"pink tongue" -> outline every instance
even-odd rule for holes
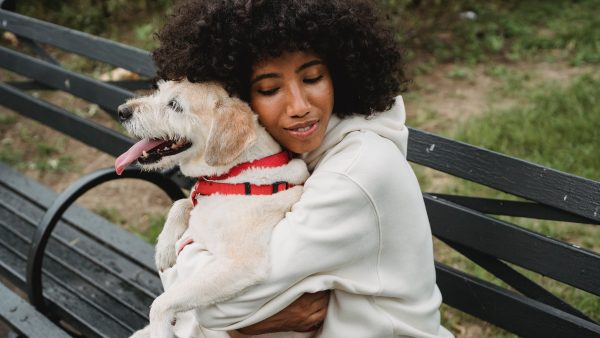
[[[128,150],[117,158],[115,161],[115,169],[117,174],[121,175],[125,168],[138,159],[142,155],[143,151],[147,151],[166,141],[163,140],[144,139],[135,144]]]

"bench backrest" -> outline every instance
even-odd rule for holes
[[[600,332],[600,325],[516,270],[507,263],[541,274],[596,296],[600,296],[600,255],[542,235],[490,215],[502,215],[583,223],[600,224],[600,183],[561,172],[411,128],[408,159],[412,162],[528,200],[524,201],[509,201],[472,197],[424,193],[434,235],[454,249],[487,270],[512,288],[501,287],[459,270],[437,263],[438,282],[446,304],[522,336],[597,336]],[[133,94],[120,83],[103,82],[65,69],[43,51],[41,43],[136,72],[145,77],[153,77],[155,72],[149,53],[131,47],[0,9],[0,27],[28,40],[37,58],[0,46],[0,67],[20,74],[36,82],[8,83],[0,81],[0,103],[113,156],[120,154],[133,143],[126,136],[25,93],[23,89],[40,88],[40,84],[47,88],[65,91],[100,106],[114,117],[117,106]],[[147,83],[127,83],[130,89],[145,87]]]
[[[409,140],[408,158],[415,163],[504,192],[528,201],[503,200],[453,195],[424,194],[432,228],[434,235],[454,249],[486,270],[516,291],[500,287],[473,276],[441,264],[437,264],[438,281],[446,303],[463,311],[523,336],[554,336],[591,337],[600,334],[600,324],[554,295],[504,262],[521,267],[587,292],[596,297],[600,295],[600,254],[534,232],[490,215],[510,216],[600,225],[600,183],[544,167],[515,158],[418,130],[412,129]]]

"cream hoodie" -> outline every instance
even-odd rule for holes
[[[431,232],[419,185],[406,159],[408,131],[404,125],[405,113],[402,98],[398,97],[392,109],[367,119],[361,116],[342,119],[332,116],[322,146],[304,157],[313,173],[305,183],[303,196],[274,230],[271,241],[271,271],[267,280],[246,290],[235,298],[199,309],[195,317],[203,327],[216,330],[231,330],[254,324],[280,311],[304,293],[332,289],[326,320],[316,337],[335,338],[441,337],[452,337],[451,333],[440,325],[439,307],[442,299],[435,282]]]

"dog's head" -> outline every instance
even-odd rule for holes
[[[184,168],[201,165],[216,166],[223,166],[232,162],[256,140],[256,118],[248,105],[239,99],[230,97],[222,87],[215,83],[192,83],[184,81],[162,81],[158,83],[158,90],[152,95],[131,99],[118,108],[119,118],[123,125],[131,135],[141,140],[116,160],[115,167],[119,174],[131,163],[137,160],[144,169],[166,169],[179,164],[186,175]]]

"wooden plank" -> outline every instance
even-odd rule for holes
[[[589,321],[593,321],[587,315],[580,311],[523,275],[505,263],[494,257],[466,247],[462,245],[446,240],[442,241],[464,256],[477,264],[504,282],[508,284],[511,288],[527,297],[531,298],[558,309]]]
[[[146,243],[137,236],[118,227],[86,209],[75,204],[65,212],[62,219],[83,233],[96,238],[108,249],[128,258],[145,269],[155,273],[154,256],[154,249],[153,245]],[[53,203],[56,198],[57,194],[45,186],[34,180],[22,175],[6,165],[0,162],[0,183],[21,196],[25,202],[14,205],[17,209],[23,207],[29,203],[45,210]],[[42,212],[31,211],[31,215],[37,219],[41,219]]]
[[[48,246],[44,267],[44,296],[51,300],[49,308],[83,332],[87,337],[126,337],[146,324],[148,308],[155,295],[161,292],[162,288],[153,267],[152,246],[84,209],[73,205],[65,215],[65,222],[59,223]],[[46,205],[52,203],[56,193],[0,164],[0,215],[3,236],[0,240],[0,271],[23,288],[29,238],[37,222],[42,216]],[[135,247],[142,248],[141,252],[132,253],[145,263],[140,266],[137,259],[124,256],[119,260],[114,257],[128,251],[133,251]],[[72,221],[81,221],[85,225],[82,230],[72,226]],[[9,230],[3,229],[8,224],[14,227]],[[97,241],[90,238],[95,236],[102,237]],[[95,223],[94,218],[103,221]],[[114,246],[122,248],[113,251]]]
[[[416,163],[508,193],[573,213],[592,220],[596,222],[600,221],[600,182],[595,181],[558,171],[485,149],[449,139],[419,130],[410,128],[408,159]]]
[[[123,44],[57,25],[11,12],[6,10],[0,10],[0,28],[42,43],[48,44],[62,49],[119,67],[127,69],[147,77],[153,77],[157,73],[149,52]]]
[[[484,198],[464,196],[430,193],[429,195],[449,201],[480,212],[488,214],[509,216],[558,221],[579,223],[588,224],[600,224],[600,222],[592,220],[542,204],[531,202],[505,200]]]
[[[577,247],[536,233],[509,223],[501,221],[450,202],[425,195],[425,201],[433,234],[439,238],[451,241],[490,255],[560,281],[591,293],[600,296],[600,254]]]
[[[64,248],[60,248],[55,242],[51,242],[46,254],[44,275],[45,279],[44,290],[55,304],[67,309],[73,306],[70,301],[65,301],[63,297],[56,297],[55,291],[51,284],[57,284],[61,290],[61,295],[70,294],[69,298],[81,304],[80,316],[89,318],[84,322],[100,331],[116,331],[130,332],[145,325],[146,321],[146,311],[152,300],[151,298],[145,296],[146,302],[140,302],[140,299],[135,299],[135,290],[121,289],[125,294],[120,293],[112,276],[99,267],[95,267],[85,260],[77,257]],[[6,224],[2,221],[0,225],[3,235],[0,239],[0,245],[7,247],[24,262],[26,262],[29,244],[25,238],[6,229],[19,225],[14,223]],[[115,289],[113,294],[111,287]]]
[[[88,280],[89,284],[97,288],[121,301],[127,307],[131,305],[144,313],[141,315],[146,315],[147,306],[158,294],[162,293],[162,288],[155,272],[151,273],[130,262],[127,257],[120,256],[105,249],[91,238],[76,232],[64,223],[60,223],[56,230],[61,232],[51,237],[46,256],[51,258],[64,269],[68,270],[80,278]],[[35,225],[13,214],[3,206],[0,209],[0,228],[5,232],[6,236],[20,241],[13,248],[26,257],[30,243],[31,235],[35,229]]]
[[[129,91],[144,90],[149,90],[153,89],[153,83],[148,80],[119,80],[117,81],[105,81],[103,82],[110,86],[115,86]],[[47,86],[35,81],[9,81],[4,83],[8,85],[21,90],[53,90],[53,88]]]
[[[135,95],[134,93],[114,86],[109,85],[103,82],[77,73],[23,54],[4,47],[0,47],[0,66],[11,71],[35,80],[50,87],[67,92],[90,102],[98,105],[112,114],[116,118],[117,110],[118,106]]]
[[[436,269],[437,283],[444,297],[444,303],[523,337],[561,337],[596,338],[600,336],[600,324],[585,320],[542,303],[525,297],[454,269],[436,262]]]
[[[131,147],[134,143],[131,139],[111,129],[85,119],[47,102],[40,100],[17,89],[0,82],[0,104],[25,116],[31,118],[72,137],[80,141],[115,157],[121,154]]]
[[[45,298],[49,300],[49,306],[51,313],[57,314],[83,333],[85,336],[109,338],[116,337],[127,337],[130,333],[116,325],[106,322],[102,314],[88,306],[77,297],[77,295],[68,291],[61,282],[53,279],[51,275],[45,281],[45,289],[44,294]],[[10,246],[5,246],[0,237],[0,271],[20,288],[24,288],[25,280],[25,270],[26,262],[18,256]],[[105,324],[105,330],[98,330],[96,326]],[[85,325],[85,326],[80,323],[92,323],[93,326]],[[70,305],[66,307],[56,303],[60,304],[65,303]],[[6,274],[7,271],[14,274]]]
[[[38,312],[30,305],[25,301],[5,286],[0,283],[0,299],[2,299],[2,306],[0,306],[0,317],[7,321],[11,327],[15,329],[21,334],[28,337],[66,338],[70,336],[64,331],[53,323],[47,318]]]

